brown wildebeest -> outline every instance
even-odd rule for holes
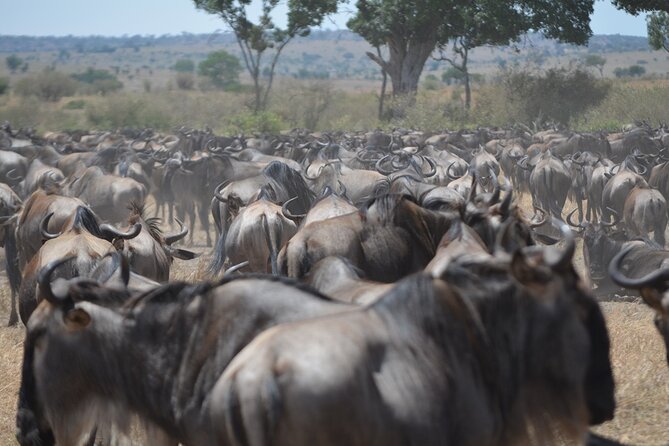
[[[27,324],[29,317],[40,302],[40,297],[36,290],[38,272],[50,262],[65,258],[72,259],[59,267],[57,273],[59,277],[68,278],[80,276],[88,276],[95,266],[97,260],[116,250],[113,241],[118,240],[126,240],[137,236],[142,228],[141,224],[135,224],[128,232],[122,232],[108,224],[99,224],[96,216],[88,207],[79,206],[66,225],[67,230],[58,234],[49,234],[44,231],[44,237],[48,239],[25,267],[19,293],[19,314],[23,323]],[[42,227],[47,227],[51,214],[42,221]]]
[[[653,232],[655,241],[664,248],[665,242],[665,232],[668,220],[667,202],[659,190],[652,188],[646,184],[642,184],[637,186],[631,190],[626,199],[624,204],[623,213],[624,221],[630,238],[646,236]]]
[[[200,284],[170,283],[141,294],[130,296],[115,289],[73,279],[70,286],[51,286],[51,276],[58,262],[47,266],[40,276],[40,292],[44,299],[30,319],[27,330],[17,417],[17,438],[21,445],[52,444],[80,445],[97,426],[112,424],[121,428],[127,427],[129,417],[134,413],[163,430],[159,438],[151,438],[151,445],[197,445],[214,444],[208,440],[210,420],[207,413],[202,411],[213,387],[234,355],[263,330],[274,325],[352,310],[351,306],[334,301],[288,279],[250,276]],[[127,301],[119,308],[118,299]]]
[[[409,276],[377,302],[361,310],[272,328],[261,334],[232,360],[213,390],[204,410],[211,413],[211,433],[206,444],[342,445],[470,445],[553,444],[557,437],[576,443],[585,439],[589,425],[612,419],[615,406],[613,378],[609,358],[609,340],[604,318],[594,298],[586,292],[570,262],[576,245],[571,236],[563,253],[533,247],[517,252],[510,261],[487,259],[479,264],[452,264],[444,275],[445,281],[420,275]],[[486,280],[482,280],[479,271],[486,271]]]

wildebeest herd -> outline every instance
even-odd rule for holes
[[[91,445],[97,437],[127,433],[132,417],[139,417],[151,445],[399,445],[618,444],[587,431],[614,417],[615,403],[607,327],[595,295],[612,296],[629,287],[656,311],[656,326],[669,348],[669,252],[664,249],[669,189],[669,130],[638,123],[617,134],[574,134],[553,129],[534,132],[524,127],[430,134],[399,129],[389,132],[311,134],[299,129],[280,135],[218,137],[209,130],[180,129],[171,136],[145,130],[35,134],[29,129],[14,130],[6,123],[0,132],[0,234],[12,296],[11,325],[21,321],[27,326],[17,416],[17,439],[21,445]],[[208,281],[193,283],[169,281],[173,259],[191,260],[198,255],[175,244],[191,242],[198,222],[213,249]],[[582,238],[587,280],[573,268],[578,238]],[[513,197],[530,194],[533,208],[528,214]]]

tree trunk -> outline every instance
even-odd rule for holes
[[[384,109],[385,97],[387,85],[387,73],[384,67],[381,67],[382,75],[382,83],[380,96],[379,101],[378,114],[378,118],[380,121],[384,119]],[[376,48],[379,59],[383,58],[382,57],[380,48],[377,46]]]
[[[394,97],[405,95],[414,95],[417,91],[419,79],[427,60],[435,48],[437,42],[436,31],[420,41],[416,41],[400,39],[390,39],[387,43],[389,51],[389,58],[387,61],[372,53],[368,52],[367,55],[381,67],[387,73],[391,80]]]

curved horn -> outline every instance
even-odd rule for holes
[[[421,160],[425,162],[427,162],[430,167],[430,171],[428,171],[428,173],[423,174],[424,178],[428,178],[433,176],[436,175],[437,171],[437,167],[435,162],[429,157],[424,156],[420,156]]]
[[[311,180],[313,181],[318,179],[322,171],[324,166],[320,166],[315,176],[309,176],[308,173],[309,167],[314,163],[310,163],[305,170],[303,174],[303,175],[306,179]]]
[[[562,235],[566,243],[566,244],[560,255],[556,259],[546,262],[555,270],[560,270],[565,268],[570,265],[576,248],[575,238],[574,234],[567,224],[554,217],[551,217],[553,225],[559,228]]]
[[[50,220],[53,216],[55,212],[51,212],[45,216],[42,220],[40,224],[40,231],[42,236],[44,240],[50,240],[56,238],[62,234],[62,232],[56,233],[50,233],[48,230],[48,225]]]
[[[612,227],[616,225],[620,222],[621,218],[620,214],[615,210],[609,207],[606,208],[614,215],[614,217],[613,221],[609,223],[600,221],[599,223],[601,226],[608,227]]]
[[[623,259],[634,247],[634,245],[628,245],[615,256],[611,261],[608,268],[608,272],[612,280],[617,284],[626,288],[637,289],[644,287],[656,287],[662,282],[664,282],[669,279],[669,268],[659,269],[652,272],[640,278],[635,279],[626,277],[620,269],[622,264]]]
[[[166,236],[165,237],[165,242],[168,246],[182,239],[188,234],[189,230],[189,229],[185,227],[182,221],[175,217],[175,221],[176,220],[180,227],[180,231],[177,233],[172,235]]]
[[[230,180],[225,180],[216,187],[214,191],[214,195],[216,199],[224,203],[227,203],[227,198],[221,195],[221,190],[225,187],[230,183]]]
[[[306,216],[306,214],[302,214],[296,215],[291,213],[287,207],[289,203],[297,199],[298,197],[296,196],[284,202],[282,206],[282,212],[284,216],[296,222]]]
[[[637,171],[637,174],[643,176],[647,173],[647,167],[642,164],[639,164],[639,170],[643,169],[641,170],[643,171]]]
[[[100,231],[106,236],[111,239],[131,239],[139,235],[141,231],[142,227],[141,223],[136,223],[129,231],[125,232],[119,230],[113,226],[109,224],[104,224],[100,225]]]
[[[538,212],[542,215],[542,218],[538,221],[529,223],[528,226],[532,228],[539,227],[545,224],[547,220],[547,212],[542,209],[538,207],[535,207],[535,216],[537,211]]]
[[[502,216],[506,216],[508,215],[510,210],[513,197],[513,191],[512,189],[507,192],[500,206],[500,212]]]
[[[455,163],[455,161],[451,163],[447,169],[447,177],[452,180],[456,180],[463,177],[464,175],[464,174],[459,177],[456,176],[451,173],[451,169],[452,167]]]
[[[24,178],[23,177],[19,175],[15,175],[18,173],[17,170],[18,169],[11,169],[6,173],[6,177],[11,180],[14,181],[20,181]]]
[[[338,183],[340,188],[339,196],[343,197],[347,197],[347,190],[344,184],[339,180],[338,179]]]
[[[378,172],[383,174],[385,175],[389,175],[393,173],[393,171],[388,170],[384,168],[383,169],[383,164],[388,158],[392,156],[393,155],[385,155],[385,156],[381,158],[375,163],[375,167]]]
[[[55,295],[51,287],[51,277],[57,268],[67,262],[77,257],[75,256],[70,256],[52,261],[49,263],[39,271],[37,281],[38,282],[40,295],[46,300],[52,304],[57,305],[62,303],[64,299]]]
[[[224,272],[223,277],[226,277],[249,265],[249,260],[242,262],[229,268]]]
[[[573,227],[577,227],[583,229],[585,229],[586,225],[585,227],[582,222],[577,223],[577,224],[572,221],[572,217],[574,213],[579,209],[575,208],[568,214],[566,220],[567,224],[568,224]]]

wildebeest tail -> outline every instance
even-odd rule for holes
[[[271,374],[265,374],[258,385],[245,385],[238,383],[236,379],[230,383],[224,394],[224,416],[229,444],[236,446],[263,446],[272,444],[272,437],[280,415],[281,403],[280,390],[276,381]]]
[[[226,232],[222,232],[216,242],[211,262],[208,267],[207,271],[210,276],[214,276],[218,274],[221,270],[224,264],[226,257],[225,245],[226,237]]]
[[[273,275],[279,275],[279,270],[277,260],[279,250],[279,246],[280,234],[278,229],[278,225],[272,225],[271,229],[268,222],[267,216],[263,214],[261,217],[261,221],[262,223],[266,241],[269,251],[270,262],[271,266],[271,271]]]

